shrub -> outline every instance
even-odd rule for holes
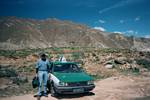
[[[150,61],[146,59],[136,59],[137,64],[143,67],[144,68],[148,69],[149,71],[150,69]]]
[[[80,59],[81,55],[81,53],[77,52],[73,52],[72,55],[72,59],[73,57],[75,61],[75,59]]]
[[[17,73],[14,69],[10,68],[12,69],[1,68],[0,71],[0,78],[3,77],[16,77],[17,75]]]
[[[14,84],[20,85],[26,83],[28,83],[29,82],[27,77],[23,78],[25,77],[16,77],[12,79]]]

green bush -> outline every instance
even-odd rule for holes
[[[17,73],[14,69],[10,68],[12,69],[8,69],[4,68],[6,69],[2,68],[0,70],[0,78],[3,77],[16,77],[17,75]]]
[[[148,69],[149,71],[150,69],[150,61],[146,59],[136,59],[137,64],[143,67],[144,68]]]
[[[12,79],[14,84],[20,85],[26,83],[30,82],[29,81],[27,77],[23,78],[25,77],[22,77],[18,78],[20,77],[16,77]]]
[[[80,59],[81,55],[81,53],[77,52],[73,52],[72,55],[72,59],[73,57],[75,61],[75,59]]]

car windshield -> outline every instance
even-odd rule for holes
[[[55,64],[54,67],[54,72],[60,72],[64,73],[77,72],[81,72],[81,69],[75,64]]]

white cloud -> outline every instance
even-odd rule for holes
[[[129,35],[137,35],[138,33],[138,31],[130,30],[126,30],[128,31],[123,32]]]
[[[119,31],[115,31],[112,33],[124,34],[124,33]]]
[[[133,36],[138,35],[138,31],[130,30],[126,30],[128,31],[116,31],[112,32],[115,33],[127,35],[129,36],[133,35],[135,35]]]
[[[103,24],[105,23],[105,21],[100,19],[99,22]]]
[[[145,38],[150,38],[150,35],[146,35]]]
[[[132,34],[135,32],[132,30],[129,30],[125,32]]]
[[[118,21],[122,24],[126,21],[123,20]]]
[[[121,0],[121,1],[109,7],[103,9],[98,12],[101,14],[110,10],[116,8],[128,5],[134,3],[141,2],[143,0]]]
[[[94,27],[94,29],[102,31],[106,31],[106,29],[102,27]]]
[[[137,17],[133,20],[138,21],[140,20],[140,19],[139,15],[138,17]]]

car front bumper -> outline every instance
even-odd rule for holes
[[[94,83],[93,85],[83,86],[82,86],[68,87],[70,86],[66,87],[68,86],[65,87],[61,86],[56,87],[58,86],[55,86],[55,91],[60,94],[74,94],[83,93],[91,91],[95,88],[95,87]],[[74,91],[77,90],[79,91]]]

